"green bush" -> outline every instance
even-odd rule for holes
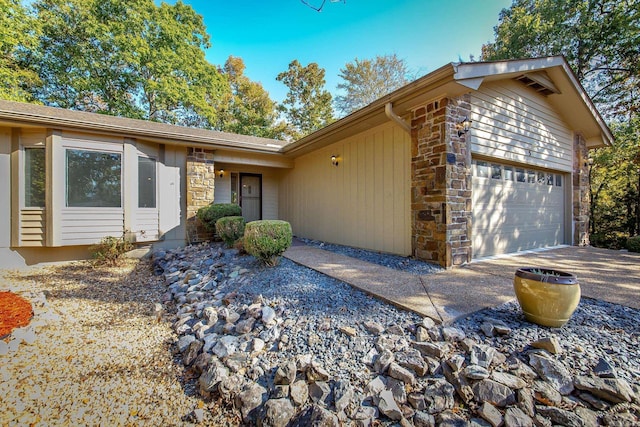
[[[223,203],[219,204],[213,204],[199,209],[197,213],[197,217],[204,225],[209,232],[216,232],[216,223],[220,218],[232,216],[241,216],[242,214],[240,206],[229,203]]]
[[[627,244],[628,234],[623,233],[613,231],[615,232],[608,232],[592,233],[590,236],[590,241],[591,245],[597,247],[617,250],[625,248]]]
[[[244,239],[244,247],[247,252],[259,259],[269,266],[273,266],[277,265],[279,258],[289,247],[292,241],[292,230],[290,225],[287,221],[273,220],[252,221],[246,224]]]
[[[640,253],[640,236],[634,236],[636,237],[631,237],[627,239],[626,245],[627,249],[631,252],[636,252]]]
[[[89,249],[96,263],[102,265],[117,265],[123,254],[133,249],[134,245],[123,237],[119,238],[111,236],[107,236],[102,239],[100,243],[90,246]]]
[[[221,218],[216,223],[216,233],[225,243],[230,248],[236,241],[244,235],[244,233],[246,222],[242,216],[230,216]]]

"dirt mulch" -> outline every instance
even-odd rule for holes
[[[22,343],[18,349],[0,357],[0,425],[32,425],[45,426],[68,425],[165,425],[170,426],[189,425],[187,415],[197,408],[205,409],[204,425],[233,425],[235,421],[225,419],[215,402],[203,402],[195,392],[195,379],[173,357],[175,335],[171,327],[171,314],[159,320],[154,308],[165,289],[159,278],[153,276],[148,263],[130,260],[118,267],[95,267],[86,262],[61,265],[23,272],[2,272],[4,288],[19,293],[38,293],[46,295],[46,308],[53,316],[47,317],[37,311],[31,325],[45,324],[36,328],[36,340],[31,344]]]

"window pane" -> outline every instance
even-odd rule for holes
[[[478,161],[476,164],[477,177],[488,178],[489,174],[488,167],[487,163],[485,162]]]
[[[142,157],[138,157],[138,206],[141,208],[156,208],[156,162],[154,159]]]
[[[492,164],[491,167],[491,174],[492,179],[495,179],[500,180],[502,177],[502,169],[500,165]]]
[[[231,173],[231,203],[238,204],[238,174],[236,173]]]
[[[548,173],[547,176],[547,185],[548,185],[552,186],[554,183],[554,174]]]
[[[517,182],[526,182],[526,174],[524,169],[518,168],[516,170],[516,178]]]
[[[560,174],[556,174],[555,179],[555,185],[561,187],[562,185],[562,176]]]
[[[121,154],[80,150],[66,150],[66,201],[68,207],[121,207]]]
[[[538,176],[537,181],[539,184],[544,184],[546,181],[546,174],[542,172],[538,172]]]
[[[513,171],[513,167],[509,166],[505,166],[504,169],[504,175],[505,181],[513,181],[514,172]]]
[[[536,172],[534,171],[528,170],[527,173],[527,182],[530,183],[536,183]]]
[[[25,207],[45,207],[45,149],[39,148],[25,148],[24,152],[25,192]]]

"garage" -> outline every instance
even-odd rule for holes
[[[560,245],[565,243],[565,175],[559,172],[505,164],[475,159],[473,163],[473,216],[472,231],[474,252],[473,257],[478,258]]]

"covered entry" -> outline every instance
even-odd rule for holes
[[[246,221],[248,222],[262,219],[262,176],[257,174],[250,174],[240,173],[240,205],[242,208],[242,214]]]
[[[472,257],[476,258],[554,246],[566,243],[565,234],[565,175],[559,172],[502,164],[481,160],[473,160],[473,223],[472,227],[474,252]]]

